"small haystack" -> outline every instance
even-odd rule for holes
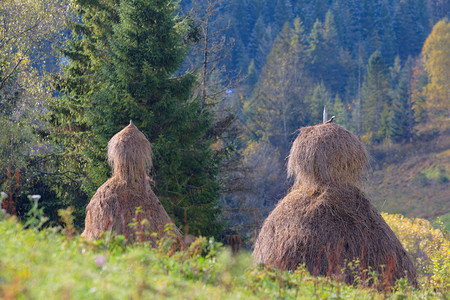
[[[416,272],[411,260],[395,235],[375,208],[358,188],[368,164],[368,155],[359,139],[339,125],[331,124],[322,124],[303,128],[293,144],[288,161],[288,175],[294,177],[294,185],[289,194],[279,202],[274,210],[265,221],[256,242],[253,254],[255,261],[286,270],[295,270],[300,264],[304,264],[311,274],[325,276],[332,275],[343,279],[348,283],[353,283],[356,274],[370,284],[369,275],[363,271],[369,269],[377,272],[379,279],[383,284],[392,285],[396,280],[406,276],[412,284],[416,285]],[[348,268],[348,264],[356,259],[360,261],[359,267]]]
[[[150,179],[146,174],[152,165],[151,154],[151,144],[132,122],[128,126],[114,136],[108,143],[108,161],[111,165],[113,170],[113,177],[107,180],[95,193],[87,207],[87,213],[85,221],[85,229],[82,235],[88,238],[99,238],[101,234],[108,231],[123,235],[129,240],[148,240],[153,241],[157,239],[150,233],[157,233],[159,238],[164,236],[164,229],[167,224],[172,222],[163,207],[150,187]],[[181,238],[179,231],[175,227],[175,233]],[[129,225],[135,223],[134,227]],[[136,211],[140,207],[140,212]]]

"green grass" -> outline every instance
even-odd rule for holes
[[[450,230],[450,213],[448,213],[446,214],[441,216],[433,220],[432,223],[433,227],[438,228],[439,228],[439,224],[438,219],[439,219],[447,230]]]
[[[442,294],[436,293],[431,289],[414,290],[403,282],[395,293],[388,294],[380,293],[375,290],[359,287],[352,287],[340,282],[324,278],[311,277],[305,269],[300,268],[295,272],[284,272],[253,266],[250,254],[245,251],[235,256],[226,248],[215,242],[204,238],[197,239],[189,248],[183,251],[173,251],[171,240],[162,240],[158,247],[152,248],[145,244],[125,245],[122,239],[104,240],[89,242],[76,235],[72,239],[55,228],[40,230],[24,229],[22,225],[13,218],[0,220],[0,298],[5,299],[197,299],[339,299],[347,298],[356,299],[384,299],[388,297],[394,299],[443,298]]]

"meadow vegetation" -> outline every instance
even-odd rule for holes
[[[154,248],[147,243],[127,244],[123,236],[106,236],[99,240],[89,241],[74,233],[69,210],[59,212],[66,223],[62,226],[37,229],[39,225],[26,227],[13,216],[0,215],[0,299],[148,299],[148,297],[182,299],[338,299],[344,298],[361,299],[448,299],[450,266],[449,252],[450,244],[448,232],[431,227],[429,222],[419,219],[410,219],[397,215],[383,215],[414,259],[420,275],[418,288],[414,289],[404,280],[398,281],[395,287],[388,286],[384,289],[378,290],[367,288],[361,278],[357,278],[352,286],[330,278],[312,277],[302,265],[292,273],[254,265],[249,252],[243,251],[234,253],[211,238],[199,237],[186,249],[177,248],[177,240],[170,235],[171,227],[166,228],[169,237],[159,240]],[[42,217],[38,210],[34,218]],[[352,262],[353,267],[358,262]]]

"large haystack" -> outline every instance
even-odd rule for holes
[[[253,254],[255,261],[286,270],[294,270],[301,264],[305,264],[307,269],[314,275],[328,275],[337,276],[352,284],[356,274],[370,283],[368,274],[360,270],[368,269],[376,271],[381,282],[390,285],[406,275],[412,284],[416,284],[416,273],[411,260],[395,235],[375,208],[358,188],[368,162],[368,155],[360,141],[354,135],[338,125],[330,123],[303,128],[292,146],[288,163],[288,174],[294,177],[294,185],[289,194],[279,202],[274,210],[265,221],[256,242]],[[358,267],[349,268],[348,263],[357,259],[361,262]]]
[[[129,240],[148,240],[153,241],[157,239],[150,233],[157,233],[159,237],[163,237],[165,225],[172,222],[161,204],[151,189],[147,173],[152,164],[151,155],[151,145],[144,135],[131,123],[114,136],[108,143],[108,161],[113,169],[113,177],[107,180],[96,192],[87,207],[87,213],[85,223],[85,230],[81,235],[90,238],[99,238],[101,234],[108,231],[123,235]],[[175,227],[175,233],[181,238],[179,231]],[[137,207],[142,208],[137,213]],[[134,227],[129,225],[135,223]]]

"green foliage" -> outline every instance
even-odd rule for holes
[[[40,229],[43,225],[48,219],[47,217],[44,217],[44,212],[42,207],[38,209],[38,205],[39,199],[42,197],[39,195],[29,195],[28,198],[31,204],[31,209],[27,212],[26,217],[26,221],[24,225],[24,228]]]
[[[7,210],[3,209],[3,203],[4,199],[8,198],[7,197],[7,194],[3,192],[1,192],[0,195],[0,222],[3,219],[6,213],[6,211]]]
[[[304,77],[305,56],[305,38],[303,25],[300,19],[296,18],[293,25],[289,23],[285,23],[281,32],[273,44],[272,50],[267,58],[267,62],[263,69],[253,95],[244,105],[244,112],[249,115],[250,119],[249,124],[256,134],[258,138],[268,139],[275,146],[281,148],[281,152],[284,153],[288,151],[289,143],[292,134],[298,127],[299,123],[304,123],[308,113],[300,108],[304,102],[304,98],[298,96],[306,93],[307,86],[303,84],[306,81]]]
[[[46,46],[47,41],[57,42],[60,32],[64,27],[65,18],[70,15],[70,10],[68,10],[68,0],[44,0],[36,2],[32,2],[21,0],[5,0],[0,3],[0,89],[2,92],[9,80],[19,74],[26,77],[28,71],[26,66],[32,62],[37,63],[39,60],[48,56],[49,49],[42,51]]]
[[[420,187],[424,187],[429,185],[429,183],[428,179],[424,173],[419,172],[415,178],[414,179],[414,183],[418,184]]]
[[[27,194],[38,193],[45,196],[45,200],[40,203],[54,223],[57,219],[55,211],[51,213],[52,209],[61,205],[61,201],[55,197],[49,186],[56,178],[46,180],[56,172],[50,168],[52,157],[52,146],[44,140],[43,134],[47,125],[43,117],[46,111],[45,107],[52,94],[48,86],[48,81],[45,75],[45,71],[54,71],[59,58],[54,54],[52,46],[58,46],[63,38],[62,32],[65,27],[66,18],[71,17],[72,12],[68,5],[70,1],[59,0],[28,1],[16,0],[5,0],[0,3],[0,157],[0,189],[9,194],[8,205],[8,212],[16,214],[23,219],[31,206]]]
[[[391,99],[391,86],[386,67],[380,52],[376,51],[371,56],[367,68],[367,77],[363,87],[363,113],[364,111],[362,126],[363,124],[364,135],[370,135],[377,141],[384,140],[388,135],[388,123],[390,111]]]
[[[306,102],[308,106],[310,114],[310,123],[315,124],[322,122],[322,112],[325,105],[328,109],[333,108],[333,104],[331,96],[329,92],[325,86],[323,81],[315,86],[310,97],[307,98]],[[330,116],[332,115],[330,110]]]
[[[350,121],[350,115],[348,107],[344,104],[338,94],[337,94],[334,101],[334,108],[333,106],[332,114],[336,116],[336,123],[342,126],[348,130],[350,129],[351,122]]]
[[[10,167],[10,172],[14,172],[15,170],[24,168],[27,164],[27,157],[31,156],[32,149],[31,149],[36,140],[30,127],[23,123],[15,120],[11,120],[7,117],[0,116],[0,160],[1,172],[3,176],[6,175],[7,168]]]
[[[329,10],[326,15],[324,23],[321,22],[317,19],[309,35],[308,39],[307,56],[308,54],[307,66],[309,74],[313,77],[315,82],[323,81],[329,89],[336,93],[340,93],[345,91],[347,81],[346,80],[347,75],[345,66],[343,64],[343,60],[341,56],[343,51],[340,46],[333,12]]]
[[[450,233],[449,234],[450,228],[450,213],[448,213],[446,214],[436,218],[437,219],[433,221],[432,224],[434,228],[439,228],[443,231],[444,235],[448,237]]]
[[[217,235],[223,225],[216,221],[221,211],[216,202],[219,192],[216,178],[223,153],[217,150],[218,142],[213,113],[191,95],[197,78],[180,67],[198,33],[190,18],[179,17],[177,1],[78,0],[68,9],[70,1],[52,0],[35,1],[5,0],[0,3],[0,164],[1,189],[9,193],[17,208],[18,215],[22,218],[35,207],[27,198],[27,194],[40,193],[43,197],[39,204],[53,223],[58,222],[57,210],[72,204],[74,208],[74,226],[82,227],[86,202],[111,173],[105,158],[106,145],[110,137],[132,119],[153,144],[155,168],[152,172],[155,182],[155,191],[178,226],[194,233]],[[249,70],[245,90],[235,88],[230,95],[251,95],[250,99],[241,98],[235,101],[245,103],[243,112],[237,112],[249,130],[239,146],[245,164],[236,169],[236,177],[247,178],[242,189],[252,190],[242,199],[239,193],[233,196],[241,202],[253,205],[256,225],[286,190],[283,162],[295,131],[300,127],[320,123],[323,104],[336,116],[336,123],[357,131],[368,145],[397,149],[395,144],[416,142],[426,122],[440,128],[448,126],[446,76],[448,72],[448,20],[438,21],[449,14],[441,1],[420,0],[364,1],[345,0],[339,1],[280,1],[233,0],[220,7],[218,19],[230,20],[230,27],[223,31],[225,41],[236,41],[231,59],[224,62],[230,70]],[[56,92],[49,90],[41,72],[60,59],[49,50],[65,36],[60,34],[74,9],[81,20],[72,23],[72,38],[62,51],[65,63],[61,76],[54,81]],[[447,187],[449,174],[436,169],[409,176],[414,188]],[[43,108],[52,96],[59,96],[51,105],[51,114],[47,117],[53,128],[48,131]],[[438,22],[424,47],[424,66],[418,53],[435,22]],[[221,77],[222,63],[211,62],[216,77]],[[191,1],[183,0],[181,4],[188,12]],[[241,169],[251,167],[255,170],[251,176]],[[227,56],[221,52],[213,57]]]
[[[417,108],[414,105],[412,86],[413,76],[413,61],[410,56],[405,62],[403,68],[400,64],[400,58],[396,58],[394,66],[391,70],[391,78],[394,83],[392,111],[391,115],[392,117],[388,125],[390,134],[389,139],[394,142],[398,143],[405,142],[411,142],[415,134],[414,128],[417,123],[417,116],[414,115]]]
[[[449,180],[445,167],[441,166],[433,168],[430,168],[426,170],[422,173],[420,173],[421,175],[426,177],[427,180],[434,180],[439,184],[445,185]]]
[[[446,174],[445,173],[441,173],[441,175],[440,173],[437,179],[437,182],[440,184],[444,184],[449,182],[449,180]]]
[[[408,139],[410,135],[408,131],[409,129],[408,123],[409,117],[408,113],[410,111],[408,106],[409,96],[407,85],[406,81],[401,81],[399,88],[399,93],[397,97],[393,102],[393,110],[391,120],[389,121],[389,125],[390,129],[389,138],[395,142],[401,142]]]
[[[208,133],[213,123],[213,116],[208,109],[202,109],[199,98],[188,100],[196,79],[192,73],[181,74],[177,72],[195,36],[191,21],[187,18],[175,17],[178,7],[175,1],[167,0],[158,2],[140,0],[136,1],[107,1],[103,4],[82,2],[78,6],[78,12],[82,17],[83,23],[73,23],[73,32],[81,38],[71,39],[62,52],[69,58],[69,65],[65,67],[63,75],[55,80],[55,85],[62,95],[52,105],[53,138],[62,146],[62,154],[64,158],[59,167],[68,172],[73,172],[81,176],[81,188],[85,194],[82,201],[71,203],[81,216],[87,201],[110,174],[106,161],[106,148],[108,140],[132,120],[153,144],[155,192],[178,226],[188,228],[193,232],[216,236],[222,225],[216,220],[220,210],[216,203],[219,187],[216,178],[221,155],[215,155],[211,147],[216,137]]]

